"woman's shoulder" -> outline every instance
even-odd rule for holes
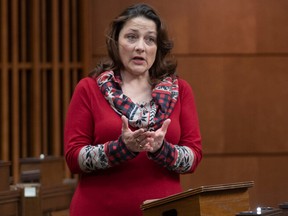
[[[194,92],[193,88],[190,83],[186,80],[185,81],[182,77],[182,79],[178,77],[178,81],[179,93],[180,98],[186,98],[190,97],[194,98]]]
[[[88,87],[88,86],[97,84],[96,81],[96,79],[91,77],[85,77],[81,79],[80,79],[77,85],[83,87]]]
[[[92,93],[98,92],[98,86],[95,78],[89,77],[85,77],[81,79],[80,79],[76,86],[74,91],[82,92],[82,93],[86,92],[86,94],[90,95]]]
[[[84,89],[88,90],[92,88],[92,89],[96,89],[94,88],[97,87],[97,83],[95,78],[89,77],[83,77],[85,78],[80,79],[76,86],[76,88],[80,89]]]
[[[188,90],[186,89],[191,90],[192,90],[192,88],[190,84],[185,80],[183,78],[179,78],[178,76],[178,82],[179,90]]]

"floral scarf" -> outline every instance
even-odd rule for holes
[[[128,119],[130,125],[135,128],[145,128],[148,130],[155,130],[159,129],[162,125],[163,121],[167,119],[170,115],[173,110],[178,98],[178,79],[175,77],[166,77],[152,89],[152,100],[150,101],[150,105],[151,109],[146,109],[142,106],[134,103],[130,98],[123,94],[122,90],[120,85],[122,81],[120,76],[114,75],[114,71],[107,71],[100,74],[97,78],[97,82],[100,89],[102,93],[113,109],[120,115],[125,115]]]

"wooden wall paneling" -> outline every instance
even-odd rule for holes
[[[11,3],[11,18],[12,27],[13,31],[11,32],[12,36],[12,44],[11,42],[12,48],[12,84],[11,82],[12,88],[11,87],[12,93],[12,111],[11,120],[12,125],[11,129],[13,133],[12,140],[12,154],[13,174],[14,182],[19,182],[19,143],[20,130],[19,125],[20,125],[19,100],[20,99],[19,94],[19,42],[19,38],[18,7],[17,0],[12,0]]]
[[[26,0],[22,0],[19,5],[20,7],[20,25],[21,29],[20,34],[20,44],[21,42],[20,51],[20,58],[21,58],[20,62],[22,66],[20,70],[20,84],[21,88],[20,93],[20,102],[21,106],[20,113],[21,118],[20,121],[20,131],[21,137],[20,142],[21,150],[19,153],[19,157],[23,157],[23,158],[27,157],[28,153],[28,144],[27,142],[28,138],[27,133],[28,135],[27,123],[28,119],[27,118],[27,114],[28,108],[27,110],[28,102],[27,104],[28,99],[27,92],[27,75],[29,70],[23,66],[27,63],[27,14],[26,10],[27,10],[26,4],[27,4]]]
[[[41,95],[40,88],[41,90],[40,82],[41,84],[40,69],[40,30],[40,19],[39,21],[40,13],[40,1],[36,0],[32,0],[32,10],[31,31],[31,35],[33,43],[31,44],[32,58],[32,89],[31,120],[31,138],[32,152],[31,156],[38,157],[41,153],[41,143],[42,139],[41,132]]]
[[[0,160],[12,160],[12,174],[16,184],[19,180],[19,158],[32,157],[37,157],[41,154],[59,156],[63,154],[63,130],[66,111],[74,88],[77,83],[87,69],[90,61],[89,44],[84,38],[89,28],[89,18],[84,15],[89,8],[89,3],[76,0],[49,1],[45,0],[20,0],[0,0],[0,18],[1,22],[0,37],[0,93],[1,97],[0,112],[1,125],[0,130]],[[66,167],[66,176],[71,177],[68,169]]]
[[[232,1],[222,0],[217,1],[205,0],[185,0],[180,3],[172,0],[165,1],[145,0],[158,10],[168,27],[169,32],[175,42],[174,54],[188,54],[199,53],[203,54],[212,53],[224,53],[228,54],[235,53],[256,53],[254,52],[268,53],[287,52],[288,48],[286,41],[288,37],[288,29],[286,29],[288,4],[286,0],[281,0],[269,1],[271,0],[257,1],[250,0],[246,1],[236,0]],[[138,1],[124,0],[118,4],[113,0],[107,0],[104,5],[102,1],[93,1],[93,20],[97,20],[93,25],[93,50],[94,54],[105,54],[104,31],[111,20],[115,16],[125,7]]]
[[[225,105],[223,99],[225,96],[225,73],[223,70],[225,63],[225,56],[202,56],[176,55],[178,62],[178,72],[179,76],[187,81],[191,86],[193,90],[198,113],[203,144],[203,150],[206,154],[213,153],[221,153],[225,152],[226,139],[225,138],[225,127],[224,122],[225,118],[224,107]]]
[[[41,148],[42,146],[41,153],[48,156],[49,152],[48,148],[49,142],[48,143],[49,138],[49,134],[48,133],[49,129],[48,116],[50,112],[48,108],[48,93],[49,95],[47,81],[48,83],[48,75],[46,75],[50,72],[49,67],[44,69],[43,65],[49,65],[48,58],[48,51],[47,47],[48,39],[47,40],[48,36],[47,36],[49,31],[47,25],[48,20],[47,17],[47,2],[48,1],[44,0],[40,2],[40,11],[41,18],[40,16],[41,36],[41,61],[42,65],[41,74],[41,101],[42,125],[41,129],[42,135]]]
[[[48,20],[47,17],[47,0],[42,0],[40,3],[40,24],[41,32],[40,30],[41,46],[41,59],[40,59],[42,64],[45,65],[48,63],[48,50],[47,48],[48,36],[47,36],[49,31],[47,25]]]
[[[196,1],[187,1],[183,4],[179,4],[171,1],[171,6],[165,9],[161,5],[159,8],[163,13],[175,39],[175,53],[179,54],[182,53],[200,53],[204,54],[211,53],[224,53],[228,54],[235,53],[287,53],[288,47],[286,40],[288,36],[288,31],[286,25],[288,17],[287,13],[288,7],[287,1],[283,0],[277,0],[272,2],[268,0],[260,1],[243,1],[239,0],[231,1],[223,0],[217,1],[205,0],[203,1],[200,0]],[[175,16],[168,16],[169,13]]]
[[[247,56],[242,55],[236,56],[219,55],[217,56],[178,56],[178,68],[180,76],[189,82],[193,88],[197,105],[202,133],[203,133],[203,146],[206,153],[245,153],[249,154],[253,152],[271,153],[276,152],[288,153],[287,129],[286,124],[288,117],[286,110],[288,109],[288,103],[286,99],[288,96],[288,90],[286,86],[288,82],[288,78],[286,72],[288,70],[287,57],[283,56],[276,57],[251,55]]]
[[[59,44],[59,1],[57,0],[53,0],[52,3],[52,14],[53,12],[52,19],[52,124],[53,136],[52,143],[53,149],[52,151],[54,156],[59,156],[61,155],[61,151],[62,143],[61,138],[60,117],[59,119],[60,113],[60,80],[59,53]]]
[[[48,114],[49,116],[50,111],[48,108],[49,105],[48,100],[48,96],[49,92],[48,91],[48,87],[47,82],[48,78],[47,74],[52,72],[48,69],[41,69],[41,114],[42,112],[41,119],[42,124],[41,127],[41,154],[48,155],[49,153],[49,149],[48,149],[50,144],[49,141],[49,139],[50,141],[48,132],[49,130],[49,125],[48,118],[49,120]]]
[[[7,161],[9,160],[9,150],[10,152],[9,145],[10,140],[9,135],[9,129],[10,125],[9,116],[9,92],[8,71],[9,67],[8,56],[8,4],[7,0],[2,0],[0,1],[1,19],[1,46],[1,56],[0,54],[1,59],[0,63],[1,63],[1,115],[1,151],[1,159]]]
[[[27,114],[27,105],[28,107],[27,101],[28,97],[27,96],[27,73],[28,73],[26,69],[21,69],[20,73],[20,84],[21,88],[20,93],[20,98],[21,110],[20,108],[21,115],[20,113],[21,118],[20,122],[21,132],[20,130],[21,136],[20,141],[21,149],[19,153],[19,157],[23,157],[24,158],[28,156],[28,141],[27,143],[28,138],[27,133],[28,135],[27,122],[28,121]]]
[[[288,56],[257,56],[230,57],[226,62],[224,70],[225,72],[225,88],[226,94],[222,101],[225,105],[223,112],[225,115],[225,152],[245,152],[249,154],[253,152],[264,153],[284,153],[288,154],[288,142],[287,138],[288,130],[287,126],[288,114],[286,111],[288,108],[288,88],[287,90],[288,77],[286,72],[288,69]]]
[[[62,121],[64,122],[66,117],[66,112],[68,108],[68,105],[70,101],[71,94],[70,85],[70,81],[71,77],[69,72],[70,66],[69,68],[70,56],[70,51],[71,53],[70,46],[70,33],[69,35],[70,29],[70,21],[69,17],[70,13],[69,7],[70,9],[70,1],[68,0],[63,0],[62,9],[62,20],[63,32],[62,36],[63,64],[63,113],[63,117]]]
[[[78,59],[83,62],[82,64],[83,72],[83,76],[87,76],[93,67],[90,59],[92,54],[91,49],[91,45],[92,41],[91,39],[92,33],[91,28],[91,17],[92,19],[91,12],[91,8],[92,10],[91,3],[88,2],[90,1],[83,1],[81,5],[80,10],[78,13],[80,15],[79,18],[79,26],[80,38],[85,38],[85,39],[80,41],[82,42],[80,47],[81,55],[81,59]]]
[[[77,40],[78,36],[77,31],[78,31],[77,20],[78,16],[77,15],[77,4],[76,0],[71,0],[71,43],[72,41],[71,48],[71,60],[72,64],[76,65],[77,63],[78,42]],[[73,67],[72,72],[72,87],[73,89],[76,85],[78,81],[78,72],[77,68]]]
[[[63,0],[62,7],[62,20],[61,20],[63,28],[62,40],[63,60],[63,71],[62,69],[63,77],[63,100],[62,115],[63,129],[65,124],[66,114],[70,100],[71,96],[70,79],[71,81],[70,64],[70,51],[71,53],[70,44],[71,40],[70,29],[70,9],[69,11],[70,5],[70,1],[68,0]],[[68,167],[65,162],[65,177],[68,178],[72,176]]]
[[[255,1],[256,6],[255,9],[255,13],[257,21],[257,32],[256,36],[257,40],[257,52],[262,53],[277,53],[279,54],[284,53],[288,54],[288,45],[287,41],[288,35],[288,31],[287,24],[288,16],[287,12],[288,8],[288,2],[285,0],[279,0],[273,1],[265,0],[263,1]]]
[[[288,188],[286,187],[288,178],[287,168],[288,160],[287,154],[279,154],[268,154],[262,155],[258,157],[259,169],[258,171],[259,179],[257,182],[258,186],[258,198],[255,202],[260,206],[267,206],[271,205],[277,208],[279,204],[287,201]]]
[[[256,24],[254,10],[255,12],[255,1],[243,1],[239,0],[231,1],[224,0],[216,1],[207,0],[201,1],[187,1],[183,4],[176,5],[169,7],[169,12],[175,15],[172,17],[165,13],[167,17],[167,23],[169,24],[175,40],[175,48],[174,52],[178,54],[183,53],[187,54],[198,53],[206,54],[209,53],[236,53],[240,52],[247,53],[255,52],[255,45],[256,31],[255,26]]]

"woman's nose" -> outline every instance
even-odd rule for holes
[[[135,47],[135,49],[136,51],[141,53],[144,52],[145,48],[145,46],[144,42],[145,44],[144,40],[140,39],[139,39],[136,44]]]

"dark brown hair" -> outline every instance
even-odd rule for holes
[[[146,4],[140,3],[141,4],[136,4],[129,7],[125,10],[117,17],[113,20],[111,24],[106,38],[106,42],[109,58],[104,61],[99,63],[96,67],[89,75],[93,77],[97,76],[103,72],[108,70],[112,70],[116,73],[120,71],[123,67],[119,54],[118,45],[118,40],[119,34],[125,23],[129,20],[133,18],[142,16],[155,22],[157,31],[157,51],[155,61],[149,71],[151,82],[156,82],[167,76],[174,74],[177,66],[176,61],[171,57],[170,52],[173,47],[173,43],[168,37],[167,30],[159,16],[154,9],[150,6]]]

